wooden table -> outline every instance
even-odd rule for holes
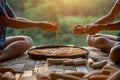
[[[17,74],[15,75],[16,79],[17,80],[22,77],[28,77],[33,75],[34,73],[44,71],[61,72],[59,73],[68,72],[90,72],[94,70],[94,69],[91,68],[87,65],[76,66],[72,66],[56,65],[52,65],[48,66],[46,62],[43,60],[34,60],[30,58],[29,59],[29,55],[25,54],[21,56],[16,58],[9,61],[8,61],[1,63],[0,62],[0,66],[11,66],[15,68],[15,69],[19,71],[23,71],[25,73],[21,74]],[[119,65],[114,65],[108,58],[108,54],[106,53],[101,52],[100,50],[95,48],[89,47],[83,47],[88,50],[89,50],[89,57],[93,57],[91,56],[97,57],[101,59],[105,59],[108,60],[110,65],[113,65],[119,67]]]

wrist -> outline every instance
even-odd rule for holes
[[[40,22],[36,22],[38,28],[42,28],[44,25],[44,23]]]
[[[99,26],[99,30],[106,30],[106,29],[108,26],[108,24],[100,24]]]

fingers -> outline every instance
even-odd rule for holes
[[[49,28],[48,31],[53,32],[57,32],[58,30],[58,25],[54,22],[47,21],[47,24],[51,27],[47,27]]]
[[[72,32],[74,34],[87,34],[87,27],[85,27],[81,25],[75,25]]]
[[[81,25],[75,25],[73,29],[72,28],[72,33],[75,34],[82,34],[80,35],[87,34],[93,35],[98,31],[95,29],[94,28],[95,25],[94,24],[90,24],[85,26]],[[57,24],[53,22],[47,21],[46,21],[41,22],[45,24],[44,25],[42,28],[43,29],[46,31],[51,32],[58,32],[58,28],[59,29]]]
[[[42,23],[45,25],[41,28],[44,30],[48,32],[58,32],[58,25],[56,23],[48,21],[43,21]]]
[[[93,35],[99,31],[94,27],[98,26],[94,24],[89,24],[85,26],[79,25],[75,25],[72,32],[74,34],[80,34],[81,35],[86,34]]]

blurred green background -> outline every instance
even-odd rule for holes
[[[30,36],[33,40],[33,45],[37,46],[40,45],[68,45],[85,46],[87,45],[85,41],[86,37],[86,35],[75,35],[71,33],[71,31],[73,27],[73,25],[78,24],[85,25],[93,22],[98,19],[102,16],[108,13],[114,4],[116,0],[8,0],[8,2],[11,6],[15,12],[17,16],[23,17],[31,20],[42,21],[43,21],[47,20],[56,22],[60,27],[59,28],[59,37],[56,41],[56,34],[54,33],[49,33],[42,30],[36,29],[29,29],[21,30],[23,29],[16,30],[18,29],[13,29],[9,28],[8,31],[8,36],[25,35]],[[102,31],[101,33],[116,35],[118,35],[119,31]],[[117,20],[120,18],[118,17],[116,20]]]

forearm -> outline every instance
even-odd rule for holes
[[[31,28],[35,28],[39,27],[39,25],[40,23],[36,21],[25,21],[19,20],[15,18],[8,18],[3,16],[2,20],[0,21],[2,25],[8,26],[9,27],[18,29]],[[42,22],[41,25],[42,27]]]
[[[10,18],[8,22],[7,21],[8,26],[11,26],[9,27],[19,29],[32,28],[37,28],[39,25],[38,26],[39,22],[32,21],[34,22],[20,20],[15,20],[14,18]]]
[[[94,22],[93,24],[103,24],[110,23],[114,21],[114,18],[109,15],[106,15],[102,17]]]
[[[99,25],[100,27],[99,26],[100,31],[103,30],[120,30],[120,22],[115,22],[113,23],[103,24]]]
[[[94,24],[104,24],[113,22],[115,18],[119,15],[120,11],[120,0],[117,0],[115,4],[107,15],[106,15],[94,22]]]
[[[16,20],[27,21],[32,22],[34,21],[21,17],[15,17]]]
[[[120,13],[120,0],[117,0],[115,4],[110,11],[109,14],[111,17],[116,18]]]

